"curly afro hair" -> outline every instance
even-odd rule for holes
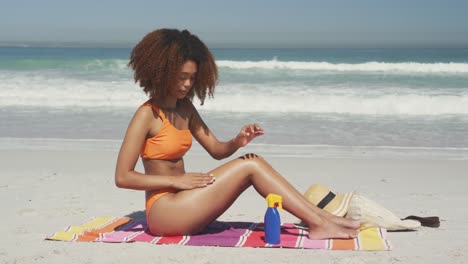
[[[139,84],[150,98],[163,98],[167,96],[170,88],[176,84],[178,75],[182,66],[186,61],[191,60],[197,64],[197,74],[192,89],[188,92],[187,96],[191,101],[196,93],[202,105],[207,95],[213,97],[215,87],[218,77],[217,67],[213,56],[204,43],[196,36],[192,34],[187,30],[180,31],[176,29],[160,29],[149,33],[133,48],[128,65],[133,69],[135,82]]]

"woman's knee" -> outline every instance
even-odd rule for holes
[[[260,169],[266,162],[262,157],[254,153],[247,153],[237,158],[239,159],[244,166],[248,167],[251,171],[256,171]]]
[[[247,161],[254,161],[259,159],[263,160],[264,159],[260,156],[254,153],[249,153],[245,154],[237,158],[239,159]]]

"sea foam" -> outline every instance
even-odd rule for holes
[[[219,67],[223,67],[235,69],[250,69],[254,68],[265,69],[305,70],[318,71],[336,71],[343,72],[347,71],[360,72],[384,72],[417,73],[468,73],[468,63],[430,63],[408,62],[399,63],[379,62],[374,61],[354,64],[346,63],[339,63],[321,62],[309,61],[305,62],[299,61],[281,61],[275,60],[253,61],[243,61],[221,60],[216,62]]]
[[[402,88],[393,93],[387,93],[387,89],[382,89],[381,93],[377,91],[365,95],[360,88],[349,88],[340,92],[326,87],[311,89],[292,86],[275,87],[272,83],[251,85],[219,85],[215,100],[207,99],[201,109],[208,111],[229,112],[269,112],[330,113],[376,115],[427,115],[468,114],[468,93],[440,94]],[[9,78],[3,76],[0,80],[2,84],[0,91],[0,103],[3,107],[68,108],[93,108],[107,110],[114,108],[135,108],[148,98],[132,80],[112,81],[83,80],[68,78],[54,78],[37,75],[20,74]],[[199,102],[195,98],[194,103],[198,108]],[[277,91],[268,93],[268,89]]]

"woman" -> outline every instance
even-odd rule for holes
[[[243,191],[252,185],[263,198],[271,192],[283,196],[283,206],[286,210],[302,220],[309,226],[309,239],[336,238],[355,238],[360,223],[332,215],[312,204],[292,186],[261,157],[254,154],[246,154],[206,173],[190,173],[185,171],[183,156],[192,144],[192,137],[196,139],[212,157],[219,160],[230,156],[255,138],[264,134],[264,130],[257,124],[245,125],[235,138],[226,142],[220,142],[204,123],[191,101],[195,95],[203,102],[207,94],[212,97],[217,79],[217,69],[213,56],[203,42],[186,30],[159,29],[146,35],[133,49],[129,64],[134,71],[134,78],[148,95],[150,99],[138,108],[129,125],[119,153],[114,181],[118,187],[146,191],[146,214],[149,230],[155,235],[185,235],[197,233],[227,210]],[[134,169],[140,155],[145,169],[144,174],[135,171]]]

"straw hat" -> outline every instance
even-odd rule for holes
[[[402,230],[413,230],[418,228],[422,225],[420,221],[412,220],[402,220],[390,211],[382,206],[371,200],[357,193],[355,193],[352,198],[347,212],[346,217],[355,220],[361,220],[361,229],[372,227],[381,227],[391,231]]]
[[[312,184],[304,194],[307,199],[318,207],[338,216],[344,216],[351,219],[361,221],[361,229],[365,229],[371,227],[381,227],[390,231],[405,230],[413,230],[418,228],[422,225],[420,221],[412,220],[402,220],[393,213],[382,206],[358,193],[352,192],[341,194],[339,193],[335,194],[325,186],[320,184]],[[302,221],[297,227],[305,227],[305,225]]]
[[[318,207],[338,216],[344,216],[347,212],[349,207],[350,201],[353,196],[353,192],[341,194],[339,193],[335,194],[329,189],[325,186],[320,184],[313,184],[307,190],[304,195],[307,199]]]

